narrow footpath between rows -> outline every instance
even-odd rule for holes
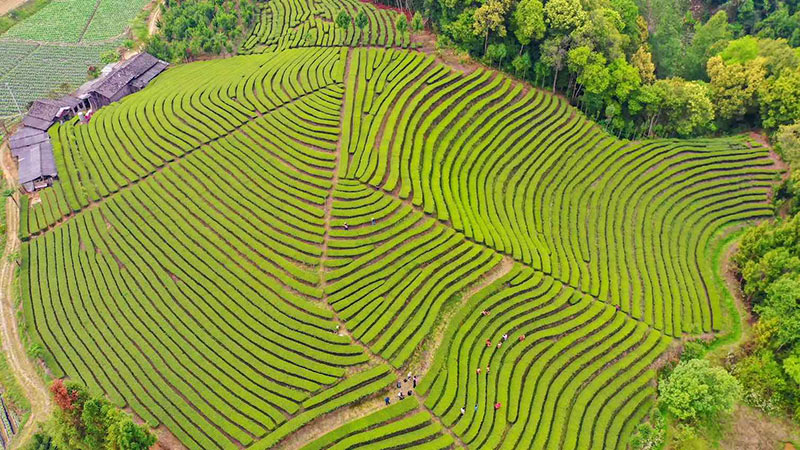
[[[37,427],[37,423],[44,421],[50,414],[53,405],[44,382],[35,369],[34,365],[28,357],[20,338],[17,320],[17,312],[12,293],[16,264],[9,256],[19,251],[20,243],[18,236],[19,214],[18,204],[20,197],[17,187],[16,172],[10,159],[7,144],[0,148],[0,162],[6,183],[17,191],[14,196],[6,200],[6,244],[0,264],[0,327],[2,346],[9,366],[15,375],[24,395],[29,399],[31,407],[30,415],[22,431],[12,439],[11,450],[23,448],[31,438]]]

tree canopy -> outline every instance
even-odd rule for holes
[[[741,386],[737,380],[721,367],[712,367],[708,360],[696,359],[680,362],[666,380],[661,380],[659,387],[659,400],[667,409],[670,414],[679,420],[692,423],[715,419],[721,414],[732,411],[734,405],[741,395]]]

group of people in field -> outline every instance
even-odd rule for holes
[[[396,387],[399,390],[397,395],[400,400],[413,395],[413,391],[416,387],[418,382],[418,376],[409,372],[404,380],[397,382]],[[505,332],[496,344],[496,348],[500,349],[504,343],[508,340],[509,335]],[[403,388],[404,384],[410,381],[414,389],[409,389],[404,393]],[[480,314],[485,317],[490,315],[490,311],[484,309]],[[494,404],[494,410],[499,410],[502,406],[500,402]],[[392,402],[388,395],[384,400],[385,404],[388,405]],[[525,335],[521,334],[518,338],[518,342],[523,342],[525,339]],[[486,347],[492,347],[491,339],[486,339]],[[485,371],[487,377],[490,372],[490,366],[487,364]],[[479,376],[482,372],[481,367],[477,367],[476,372]],[[460,410],[461,415],[465,415],[466,410],[463,406]],[[475,410],[477,413],[479,407],[477,403],[475,406]]]
[[[407,397],[411,397],[413,394],[413,389],[416,389],[419,379],[417,375],[412,375],[412,372],[409,372],[406,377],[402,380],[398,380],[396,387],[399,390],[397,395],[399,400],[402,400]],[[404,384],[411,382],[411,388],[404,392]],[[390,405],[391,400],[388,395],[384,400],[386,405]]]

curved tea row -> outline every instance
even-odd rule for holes
[[[609,136],[558,97],[527,88],[491,71],[456,72],[416,53],[355,49],[345,90],[355,94],[347,96],[343,146],[350,156],[347,165],[340,164],[340,176],[357,179],[406,200],[473,239],[611,304],[671,335],[719,329],[721,296],[712,282],[708,240],[717,232],[731,225],[772,214],[765,201],[776,174],[766,149],[740,138],[721,140],[625,142]]]

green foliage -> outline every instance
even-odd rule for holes
[[[491,63],[497,65],[501,65],[508,55],[508,51],[506,46],[502,43],[497,44],[492,44],[487,48],[486,57]]]
[[[706,352],[706,346],[704,342],[700,340],[693,340],[687,341],[684,345],[683,350],[680,356],[680,361],[688,361],[694,359],[701,359]]]
[[[395,28],[397,31],[401,36],[405,34],[408,30],[408,21],[405,15],[403,14],[399,14],[395,22]]]
[[[741,272],[745,292],[754,304],[753,310],[759,317],[752,340],[737,357],[732,367],[733,372],[745,387],[745,399],[748,403],[769,413],[787,412],[794,415],[800,406],[800,386],[798,382],[798,364],[800,353],[800,249],[800,213],[791,218],[753,227],[744,235],[734,261]]]
[[[100,60],[103,64],[107,64],[112,63],[117,61],[121,58],[119,54],[116,50],[112,49],[105,52],[100,56]]]
[[[743,64],[756,58],[759,54],[759,39],[753,36],[746,36],[729,42],[725,48],[720,54],[721,58],[727,63],[734,63]]]
[[[51,389],[57,408],[53,415],[49,429],[52,441],[45,436],[36,441],[47,448],[63,448],[87,450],[148,450],[156,441],[156,437],[147,428],[135,424],[130,416],[116,408],[103,397],[90,395],[83,386],[73,382],[65,383],[58,379],[53,382]]]
[[[53,441],[52,437],[46,433],[42,432],[36,432],[31,439],[31,441],[25,449],[28,450],[59,450],[59,448]]]
[[[719,55],[708,60],[707,72],[710,78],[710,98],[714,105],[717,118],[724,121],[735,122],[744,121],[747,116],[755,115],[758,110],[758,93],[761,86],[765,81],[766,72],[762,59],[754,59],[741,63],[725,62]]]
[[[788,220],[779,220],[774,223],[763,223],[748,230],[741,239],[739,246],[739,250],[734,257],[734,261],[739,269],[743,279],[744,289],[745,294],[756,304],[760,304],[766,299],[768,289],[772,283],[785,276],[790,277],[800,276],[800,215],[796,215]]]
[[[774,146],[784,160],[788,162],[792,168],[800,167],[800,119],[791,124],[785,124],[780,126],[774,137]],[[797,173],[798,171],[793,172]]]
[[[240,23],[249,28],[255,17],[255,4],[253,0],[243,0],[238,2],[231,0],[168,0],[162,4],[162,14],[159,20],[158,33],[151,37],[146,46],[146,51],[161,59],[169,61],[180,62],[208,54],[214,55],[226,52],[230,53],[239,46],[234,43],[243,37]]]
[[[651,413],[647,421],[638,425],[635,433],[631,436],[630,445],[633,450],[653,450],[661,448],[665,441],[666,435],[666,421],[663,415],[658,409],[654,409]]]
[[[779,75],[770,77],[761,86],[759,90],[761,119],[764,127],[768,129],[774,130],[781,126],[794,123],[800,116],[800,67],[793,70],[785,69]]]
[[[532,64],[529,53],[524,53],[521,55],[516,55],[512,61],[512,66],[514,70],[517,75],[526,76],[529,71],[530,71]]]
[[[416,11],[413,16],[411,22],[411,29],[415,32],[421,32],[424,28],[424,20],[422,14],[418,11]]]
[[[714,107],[708,96],[708,89],[705,85],[691,82],[678,78],[673,78],[664,80],[659,80],[646,90],[653,96],[647,99],[650,108],[660,108],[656,116],[657,135],[676,135],[685,137],[713,131]]]
[[[335,19],[336,26],[343,30],[347,30],[351,26],[352,20],[351,16],[349,14],[345,9],[340,10]]]
[[[706,70],[706,64],[709,59],[723,51],[728,44],[733,35],[728,26],[728,15],[723,11],[719,11],[704,24],[696,26],[691,44],[686,50],[686,56],[685,67],[683,71],[684,78],[696,80],[707,80]]]
[[[679,420],[689,423],[700,423],[714,420],[722,414],[731,412],[735,403],[741,395],[741,386],[737,380],[722,368],[712,366],[707,360],[693,359],[678,364],[667,379],[662,379],[659,384],[659,401],[666,407],[670,414]]]
[[[520,0],[515,9],[512,16],[512,20],[514,33],[517,39],[522,46],[528,45],[532,40],[536,41],[540,40],[544,37],[545,29],[543,3],[539,0]]]
[[[354,23],[357,28],[363,32],[363,30],[369,23],[369,19],[366,13],[362,7],[359,11],[355,18]]]

